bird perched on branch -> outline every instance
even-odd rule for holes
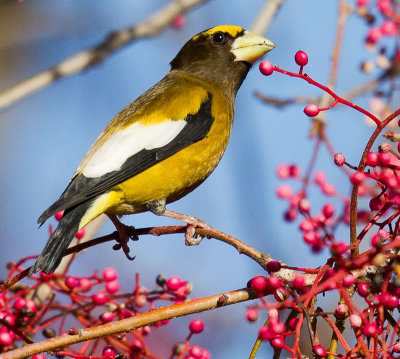
[[[117,216],[147,211],[179,219],[194,225],[198,224],[194,218],[166,210],[166,204],[180,199],[201,184],[217,166],[227,146],[233,122],[235,97],[252,64],[263,55],[275,47],[271,41],[236,26],[223,25],[200,32],[186,43],[171,62],[171,69],[164,78],[126,107],[110,122],[91,147],[77,168],[69,184],[59,199],[39,217],[38,223],[42,224],[53,215],[65,209],[63,217],[31,270],[30,275],[40,270],[48,274],[56,269],[77,231],[103,213],[107,214],[116,226],[121,238],[126,236],[126,227],[118,221]]]

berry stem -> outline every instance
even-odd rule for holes
[[[337,103],[341,103],[351,108],[353,108],[362,113],[370,118],[375,122],[377,126],[380,126],[382,122],[375,116],[371,113],[355,104],[348,101],[342,98],[332,91],[330,88],[319,83],[314,80],[306,74],[299,73],[295,73],[282,69],[277,66],[274,66],[274,71],[276,71],[289,76],[294,77],[300,78],[317,87],[321,89],[330,95],[334,98],[333,104],[325,109],[333,108]]]

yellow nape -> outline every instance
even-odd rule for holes
[[[219,31],[226,33],[230,35],[234,38],[240,33],[244,31],[245,30],[241,27],[233,25],[221,25],[209,29],[200,33],[192,38],[195,40],[201,36],[206,35],[211,35]]]

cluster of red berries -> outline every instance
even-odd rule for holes
[[[121,292],[117,271],[113,268],[105,268],[99,276],[96,271],[92,275],[79,277],[71,275],[56,274],[46,275],[41,273],[30,278],[35,284],[28,286],[20,284],[9,289],[0,294],[0,353],[14,349],[22,343],[24,338],[20,338],[19,333],[28,338],[34,338],[36,334],[41,332],[46,337],[51,338],[57,335],[53,327],[58,327],[59,335],[77,332],[74,328],[68,329],[63,327],[67,321],[69,326],[76,324],[80,327],[91,327],[139,315],[143,311],[148,311],[154,308],[157,301],[162,300],[178,304],[184,302],[191,291],[191,284],[175,276],[168,278],[160,274],[156,279],[157,287],[151,291],[139,284],[139,275],[136,276],[135,288],[130,292]],[[150,352],[145,339],[151,332],[151,326],[144,326],[114,341],[122,340],[121,345],[105,345],[102,350],[102,358],[107,359],[116,358],[125,353],[128,346],[131,358],[141,358],[144,351]],[[189,345],[190,336],[203,332],[204,324],[200,319],[195,319],[190,322],[188,338],[182,348],[186,359],[210,359],[210,354],[206,349]],[[53,294],[40,301],[33,301],[31,297],[39,298],[44,286]],[[25,259],[12,266],[12,273],[21,272]],[[69,350],[73,358],[75,352],[72,347],[63,349],[62,355],[69,356]],[[153,324],[154,328],[167,324],[169,319]],[[36,354],[33,359],[44,359],[43,354]]]
[[[304,219],[300,222],[299,227],[302,233],[304,242],[310,246],[314,252],[318,252],[326,245],[335,246],[332,236],[327,235],[331,230],[335,226],[340,222],[349,223],[349,210],[348,201],[337,194],[337,191],[334,185],[326,181],[326,177],[325,173],[321,171],[317,171],[314,176],[314,181],[312,182],[302,176],[300,167],[296,165],[279,165],[277,169],[277,175],[282,180],[292,179],[302,183],[314,184],[320,188],[322,193],[328,197],[336,197],[343,201],[344,212],[335,216],[336,209],[332,204],[328,202],[323,205],[319,213],[315,215],[311,215],[311,205],[306,195],[306,191],[302,188],[298,192],[294,192],[289,184],[283,184],[278,187],[277,192],[278,197],[287,201],[289,207],[284,214],[284,218],[290,222],[296,220],[300,213]]]
[[[382,36],[393,36],[397,34],[399,30],[398,28],[397,13],[391,0],[378,0],[374,1],[366,0],[357,0],[356,4],[358,8],[358,13],[366,18],[371,27],[367,35],[366,40],[367,44],[376,44],[380,40]],[[377,20],[379,14],[380,20],[379,25],[374,24],[379,20]],[[373,15],[375,11],[377,15]]]

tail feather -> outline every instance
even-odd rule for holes
[[[89,200],[66,210],[56,229],[51,236],[45,247],[35,263],[31,268],[29,272],[29,275],[33,274],[40,270],[47,274],[53,273],[60,263],[65,252],[79,229],[79,225],[82,218],[85,214],[87,210],[94,201]]]

